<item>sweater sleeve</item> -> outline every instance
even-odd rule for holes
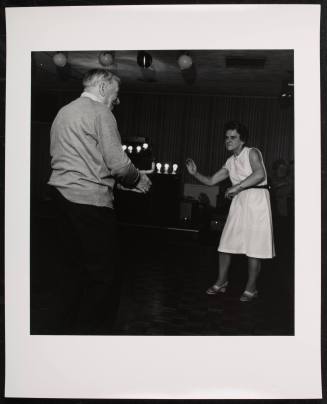
[[[125,187],[133,187],[138,183],[140,176],[139,170],[135,167],[127,155],[122,148],[121,139],[115,118],[109,110],[102,110],[97,116],[95,122],[95,127],[98,137],[100,150],[106,165],[111,172],[112,176]]]

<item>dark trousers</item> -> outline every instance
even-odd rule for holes
[[[64,314],[64,323],[68,333],[75,334],[100,334],[111,333],[118,307],[120,284],[117,270],[117,250],[116,219],[113,209],[82,204],[73,203],[64,198],[59,191],[54,188],[51,191],[58,213],[58,243],[63,260],[63,264],[60,270],[62,303]]]

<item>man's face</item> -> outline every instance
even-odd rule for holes
[[[104,103],[111,109],[112,109],[114,101],[116,100],[118,95],[119,89],[119,84],[116,80],[112,80],[111,83],[107,82],[105,82],[104,91]]]
[[[240,136],[238,132],[234,129],[235,130],[227,130],[226,134],[225,135],[225,144],[228,151],[232,151],[232,152],[240,150],[244,144],[244,143],[240,138]]]

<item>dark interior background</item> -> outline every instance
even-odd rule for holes
[[[248,144],[259,148],[262,152],[268,173],[270,173],[274,161],[281,158],[288,162],[294,159],[294,121],[293,98],[285,100],[281,94],[293,95],[293,50],[234,51],[204,50],[200,51],[188,50],[193,60],[193,74],[191,82],[178,67],[177,60],[182,51],[147,51],[153,58],[151,70],[143,70],[137,65],[137,52],[127,51],[115,52],[115,64],[111,70],[118,74],[122,79],[120,99],[121,103],[114,111],[123,140],[134,136],[147,138],[152,148],[155,161],[174,163],[179,164],[182,182],[195,183],[192,177],[186,174],[183,167],[187,157],[192,157],[197,163],[200,171],[206,174],[211,174],[220,168],[228,157],[223,142],[223,127],[226,121],[235,119],[241,121],[248,127],[250,135]],[[40,183],[45,182],[49,174],[48,152],[49,148],[49,128],[59,108],[79,96],[82,90],[81,83],[82,74],[89,68],[99,67],[98,56],[100,52],[93,51],[77,52],[67,52],[70,69],[56,67],[52,60],[54,52],[33,52],[32,109],[32,134],[33,144],[40,150],[34,155],[32,176],[33,182],[32,193],[39,199],[41,190]]]

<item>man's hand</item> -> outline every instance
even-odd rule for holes
[[[152,184],[149,178],[144,172],[140,171],[140,179],[136,187],[136,189],[143,193],[147,193],[149,191]]]
[[[235,185],[235,186],[228,188],[225,193],[225,198],[231,199],[238,194],[238,193],[242,191],[242,189],[239,185]]]
[[[118,183],[117,185],[117,189],[121,190],[122,191],[127,191],[131,192],[142,193],[142,191],[137,189],[138,188],[129,188],[125,187],[122,185]]]
[[[154,172],[155,168],[155,162],[152,162],[151,169],[147,170],[139,170],[141,174],[152,174]]]
[[[150,170],[139,170],[140,174],[140,179],[136,187],[132,188],[130,188],[126,187],[121,184],[118,183],[117,186],[118,189],[123,191],[127,191],[139,193],[144,193],[148,192],[152,184],[151,180],[150,180],[146,174],[150,174],[154,172],[154,167],[155,169],[154,162],[152,165],[152,169]]]

